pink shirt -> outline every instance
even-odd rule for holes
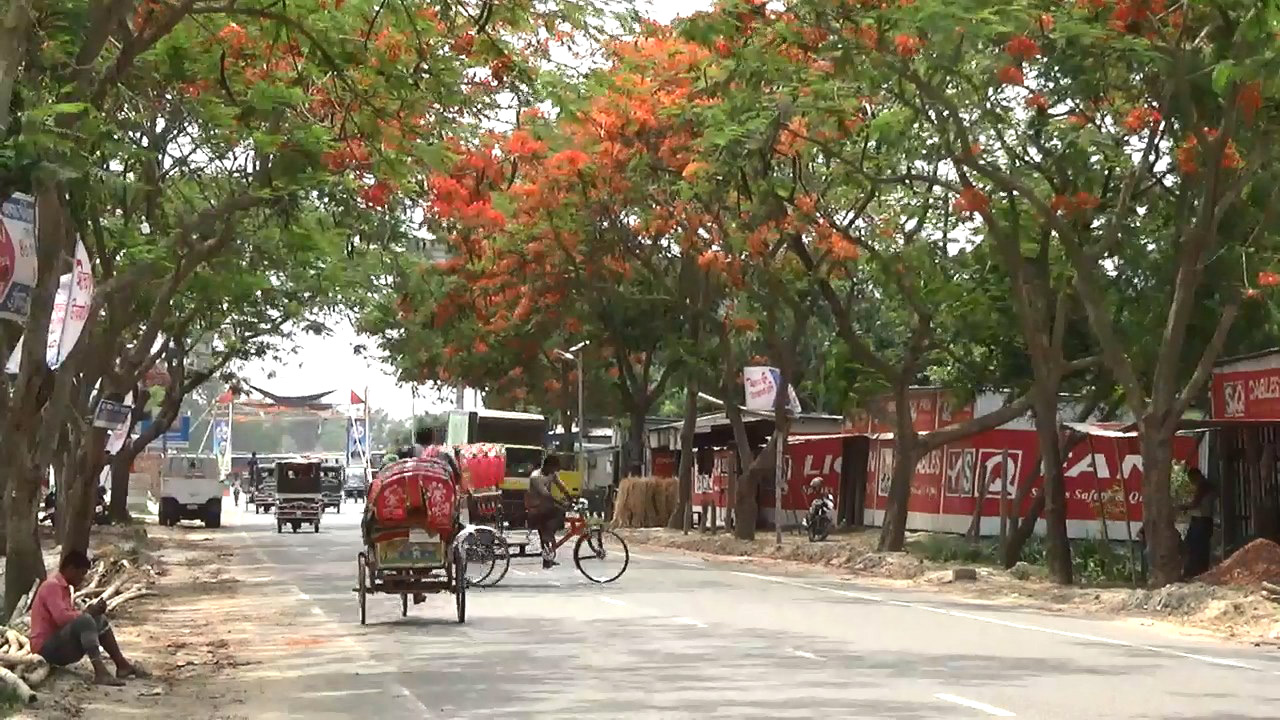
[[[31,608],[31,628],[30,639],[32,652],[38,653],[47,639],[59,629],[76,618],[80,613],[74,606],[71,599],[70,585],[60,572],[49,577],[41,584],[36,593]]]

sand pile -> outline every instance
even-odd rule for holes
[[[1217,585],[1233,585],[1253,587],[1259,587],[1265,582],[1280,584],[1280,545],[1266,539],[1258,539],[1239,549],[1223,562],[1198,578],[1202,582]]]

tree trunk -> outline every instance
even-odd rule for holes
[[[696,454],[693,445],[695,438],[697,416],[698,384],[695,369],[690,367],[687,382],[683,424],[680,437],[680,459],[678,471],[678,499],[667,526],[674,529],[684,529],[687,509],[692,504],[693,474],[695,468]]]
[[[93,428],[86,436],[80,449],[78,467],[68,492],[66,518],[62,539],[63,551],[74,549],[87,552],[93,526],[99,476],[105,465],[105,453],[106,431],[100,428]]]
[[[113,457],[110,463],[111,473],[111,495],[109,509],[109,515],[112,523],[128,523],[132,519],[128,509],[128,499],[131,468],[137,454],[128,452],[129,448],[125,447]]]
[[[5,474],[8,486],[4,501],[6,549],[5,604],[9,609],[44,571],[36,534],[36,501],[42,482],[33,467],[42,432],[57,432],[44,424],[44,410],[55,385],[45,363],[46,348],[44,342],[25,342],[23,348],[18,376],[11,386],[9,407],[0,432],[4,438],[0,446],[0,473]],[[73,251],[72,235],[67,229],[63,190],[57,183],[37,181],[37,210],[40,221],[37,227],[37,258],[39,274],[32,296],[26,331],[28,338],[45,338],[63,264],[62,259]]]
[[[1149,416],[1140,423],[1139,430],[1142,447],[1143,473],[1143,522],[1151,570],[1151,585],[1159,587],[1178,581],[1181,577],[1182,566],[1180,537],[1175,527],[1170,480],[1173,455],[1171,434],[1160,428],[1160,424]]]
[[[911,481],[913,477],[918,454],[917,441],[914,431],[904,434],[900,430],[895,439],[894,466],[885,517],[878,544],[878,550],[885,552],[899,552],[904,549]]]
[[[764,449],[756,455],[744,472],[740,473],[734,501],[734,534],[736,538],[750,541],[755,539],[755,534],[759,519],[759,509],[758,494],[761,480],[767,473],[772,472],[776,453],[775,439],[771,439]]]
[[[20,470],[23,476],[19,482],[12,483],[13,491],[8,495],[5,509],[7,548],[5,576],[3,618],[9,618],[19,599],[30,590],[35,581],[44,578],[46,573],[37,532],[37,503],[41,484],[35,477],[39,470],[25,463]]]
[[[644,463],[646,439],[645,424],[648,408],[633,406],[630,412],[626,451],[627,463],[627,474],[635,476],[643,475],[644,470]]]
[[[31,26],[32,14],[29,0],[8,0],[4,13],[0,18],[0,136],[7,135],[12,118],[11,107],[14,86],[21,71],[22,60],[25,53]],[[7,192],[0,191],[0,203],[7,199]]]
[[[1071,551],[1067,531],[1067,515],[1060,433],[1058,424],[1057,389],[1040,383],[1033,390],[1035,397],[1035,421],[1043,479],[1044,516],[1046,521],[1046,539],[1047,561],[1050,579],[1058,584],[1069,585],[1073,583],[1073,573]],[[1006,546],[1013,543],[1006,541]]]
[[[910,487],[920,450],[918,437],[915,431],[909,400],[909,380],[903,379],[896,384],[894,392],[895,418],[894,465],[885,517],[878,544],[878,550],[897,552],[904,549]]]

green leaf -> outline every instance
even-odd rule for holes
[[[1229,59],[1218,64],[1214,69],[1212,76],[1212,86],[1215,92],[1221,96],[1225,96],[1233,81],[1237,70],[1235,63]]]

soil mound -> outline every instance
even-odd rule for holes
[[[1232,585],[1254,587],[1260,587],[1263,582],[1280,584],[1280,545],[1267,539],[1258,539],[1239,549],[1223,562],[1198,578],[1202,582],[1218,585]]]

